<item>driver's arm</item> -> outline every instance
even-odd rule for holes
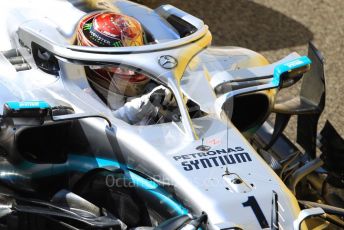
[[[114,116],[130,124],[137,124],[142,121],[146,121],[156,117],[158,113],[159,108],[162,106],[169,106],[167,105],[175,104],[175,100],[172,93],[169,89],[161,85],[156,87],[150,92],[138,98],[136,98],[126,103],[121,107],[114,112]]]

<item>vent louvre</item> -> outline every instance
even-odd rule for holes
[[[18,50],[19,49],[12,49],[10,50],[1,52],[12,65],[13,65],[17,72],[21,71],[30,70],[31,68],[31,67],[23,57]]]

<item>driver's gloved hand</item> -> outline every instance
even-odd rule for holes
[[[143,123],[144,124],[150,121],[151,119],[156,117],[158,113],[160,108],[164,107],[177,106],[176,101],[171,91],[167,88],[163,86],[157,86],[150,92],[132,100],[126,103],[120,108],[113,112],[114,116],[130,124],[139,124]]]
[[[167,88],[163,86],[159,86],[155,88],[149,93],[149,102],[153,104],[154,106],[159,107],[163,106],[165,107],[172,106],[176,106],[177,104],[172,92]]]

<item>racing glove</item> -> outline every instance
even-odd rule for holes
[[[155,88],[149,93],[149,100],[154,106],[158,107],[165,106],[163,107],[172,106],[176,106],[176,101],[171,91],[167,88],[163,86],[159,86]]]
[[[176,106],[176,102],[174,97],[171,91],[167,88],[163,86],[157,86],[150,92],[138,98],[136,98],[126,103],[121,107],[114,112],[114,116],[130,124],[146,124],[157,116],[160,108],[163,106]]]

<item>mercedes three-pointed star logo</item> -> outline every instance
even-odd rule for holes
[[[170,55],[164,55],[159,58],[159,63],[163,68],[167,69],[171,69],[176,67],[178,63],[176,59]]]

